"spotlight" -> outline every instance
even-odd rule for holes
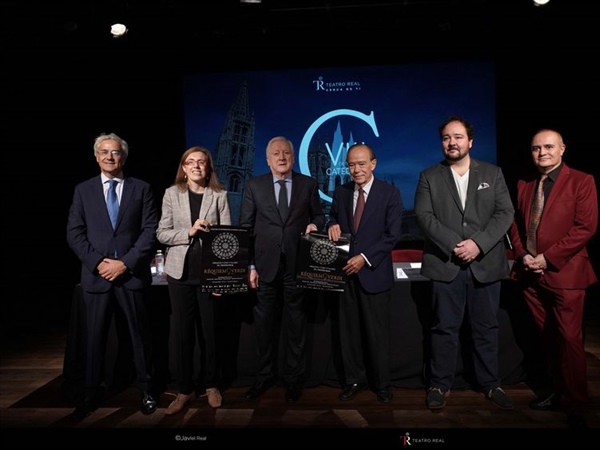
[[[551,0],[533,0],[534,5],[538,7],[540,7],[546,5]]]
[[[119,38],[126,34],[128,30],[126,26],[120,23],[116,23],[111,26],[111,33],[114,39],[115,38]]]

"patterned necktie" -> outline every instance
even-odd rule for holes
[[[529,220],[529,226],[527,236],[527,242],[526,246],[528,251],[533,255],[537,255],[537,231],[544,207],[544,191],[543,187],[548,175],[542,173],[535,195],[531,208]]]
[[[114,230],[116,227],[117,219],[118,215],[119,207],[118,199],[116,191],[116,185],[119,183],[114,179],[108,181],[109,187],[107,197],[107,207],[109,216]]]
[[[278,207],[280,215],[284,222],[287,218],[289,210],[286,183],[285,179],[276,181],[280,184],[280,188],[278,200]]]
[[[364,209],[365,203],[364,190],[361,188],[359,188],[358,193],[357,203],[355,208],[354,217],[353,221],[354,231],[357,232]]]

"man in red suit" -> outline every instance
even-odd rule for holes
[[[569,420],[579,417],[581,406],[589,399],[582,328],[586,288],[598,281],[588,254],[586,246],[596,231],[598,223],[598,203],[596,186],[592,175],[568,167],[562,159],[566,147],[560,134],[552,129],[542,129],[533,136],[531,146],[532,159],[538,170],[537,174],[519,181],[516,213],[511,232],[516,258],[511,277],[518,281],[523,290],[524,297],[533,316],[536,328],[541,333],[552,380],[552,388],[529,404],[534,409],[548,410],[562,406],[569,415]],[[536,231],[530,227],[530,222],[537,221],[530,212],[533,207],[538,186],[543,177],[543,208]]]

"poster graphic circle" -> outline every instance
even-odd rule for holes
[[[228,232],[224,232],[219,234],[213,239],[212,244],[212,250],[214,255],[223,260],[230,259],[237,255],[240,248],[240,244],[238,238],[233,234]]]
[[[310,255],[313,261],[321,265],[330,265],[337,259],[338,255],[338,250],[334,243],[327,239],[321,239],[312,243],[310,250]]]

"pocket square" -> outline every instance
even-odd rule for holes
[[[485,189],[490,187],[490,185],[488,183],[484,182],[482,183],[478,186],[477,190],[480,190]]]

